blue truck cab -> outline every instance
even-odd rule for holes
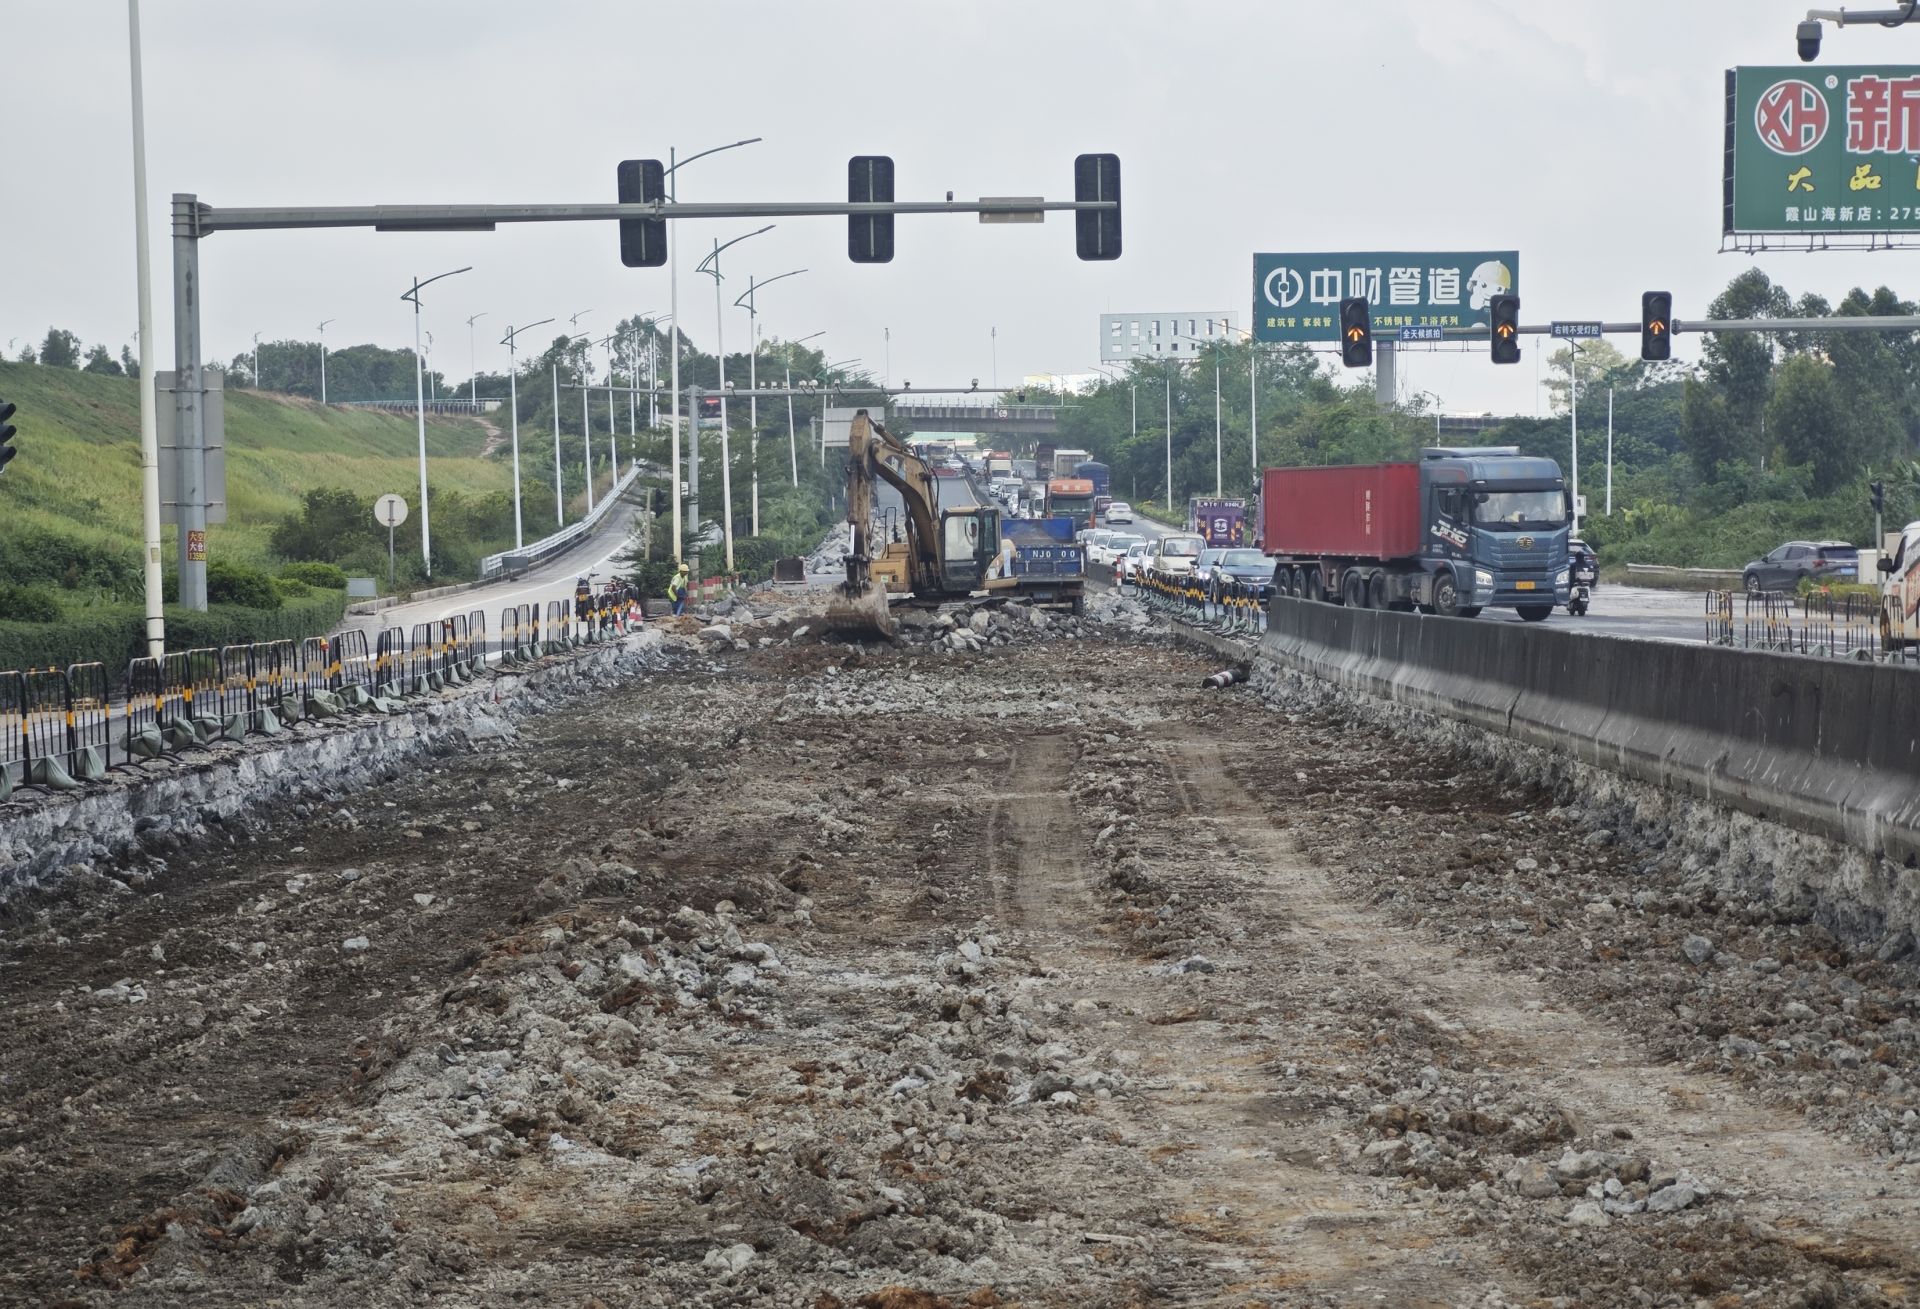
[[[1423,532],[1428,570],[1451,569],[1455,579],[1463,612],[1491,606],[1513,608],[1528,622],[1543,619],[1569,599],[1570,502],[1559,465],[1551,459],[1521,455],[1516,447],[1426,448],[1420,461]]]

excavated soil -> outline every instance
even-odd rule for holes
[[[1850,950],[1793,909],[1730,901],[1650,833],[1608,832],[1567,798],[1516,787],[1329,713],[1276,712],[1245,690],[1201,690],[1209,664],[1121,626],[1009,623],[966,643],[684,648],[668,669],[392,781],[315,800],[265,829],[227,828],[167,860],[80,876],[0,923],[0,1302],[79,1305],[995,1306],[1900,1306],[1920,1297],[1920,1004],[1911,949]]]

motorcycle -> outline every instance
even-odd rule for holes
[[[1597,559],[1591,551],[1582,546],[1573,553],[1570,563],[1570,590],[1567,608],[1570,615],[1583,617],[1589,610],[1593,590],[1597,585]]]

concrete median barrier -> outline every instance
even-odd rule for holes
[[[1260,657],[1355,691],[1463,722],[1582,762],[1818,835],[1905,866],[1920,862],[1920,672],[1910,668],[1666,642],[1594,638],[1542,628],[1347,608],[1275,596]]]

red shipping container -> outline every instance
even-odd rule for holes
[[[1263,549],[1269,554],[1354,557],[1385,560],[1417,557],[1423,548],[1419,466],[1413,463],[1264,470],[1261,500]]]

